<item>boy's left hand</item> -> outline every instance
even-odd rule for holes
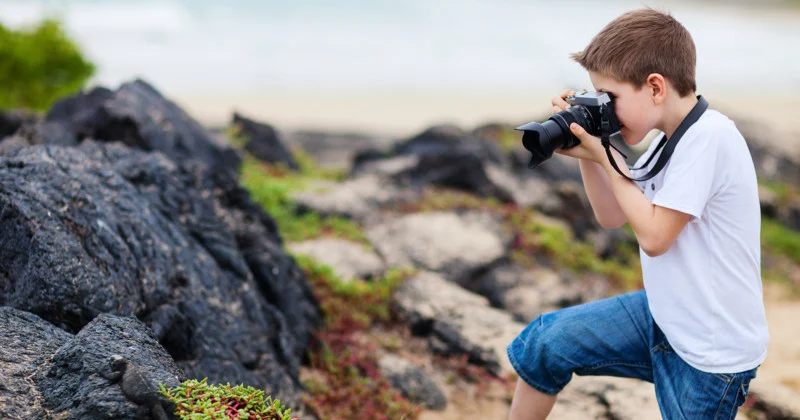
[[[600,138],[591,135],[584,130],[581,126],[576,123],[572,123],[570,127],[571,131],[580,141],[579,145],[569,149],[557,149],[556,153],[577,158],[597,162],[599,163],[608,159],[604,148],[602,145]]]

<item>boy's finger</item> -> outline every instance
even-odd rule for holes
[[[570,129],[573,134],[581,140],[587,140],[592,137],[592,136],[585,131],[580,125],[576,123],[572,123],[570,126]]]

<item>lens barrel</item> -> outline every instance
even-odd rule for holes
[[[567,109],[559,112],[542,123],[531,122],[515,129],[523,131],[522,143],[524,147],[531,152],[532,156],[527,168],[535,168],[551,157],[557,148],[570,148],[579,144],[579,140],[572,134],[569,128],[571,123],[576,122],[588,131],[592,120],[591,115],[583,105],[575,105]]]

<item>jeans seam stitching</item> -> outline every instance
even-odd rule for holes
[[[645,362],[638,362],[620,361],[616,360],[614,361],[608,361],[588,366],[581,369],[582,370],[592,370],[604,367],[615,365],[621,365],[635,367],[652,367],[652,364]]]
[[[719,419],[720,414],[723,406],[726,399],[732,383],[733,383],[733,380],[729,380],[731,381],[728,381],[724,392],[723,393],[716,413],[714,419]]]
[[[743,391],[744,382],[740,383],[736,390],[736,395],[732,405],[731,410],[727,417],[728,420],[732,419],[737,410],[739,405],[738,400],[739,400],[739,396]]]

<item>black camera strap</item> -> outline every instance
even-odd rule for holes
[[[610,147],[613,147],[610,141],[610,130],[605,129],[608,125],[608,119],[604,111],[601,123],[603,127],[601,141],[605,149],[610,162],[615,170],[621,175],[627,179],[633,181],[645,181],[654,177],[663,169],[670,158],[679,140],[692,125],[697,122],[708,107],[708,103],[701,95],[697,95],[698,102],[680,124],[669,140],[664,134],[659,143],[642,166],[638,168],[629,168],[633,170],[645,169],[663,147],[663,150],[652,169],[646,174],[637,178],[630,178],[621,171],[611,153]]]

